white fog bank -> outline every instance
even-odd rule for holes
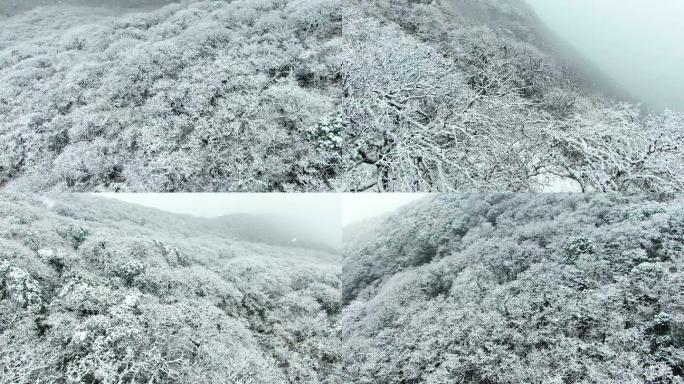
[[[615,80],[634,96],[656,109],[665,109],[684,110],[684,21],[684,0],[527,0],[546,24],[600,69]]]

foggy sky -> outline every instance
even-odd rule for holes
[[[575,47],[578,51],[621,85],[635,97],[643,100],[655,108],[660,109],[667,107],[684,112],[684,6],[684,0],[527,0],[546,24],[561,37]]]
[[[337,249],[341,248],[341,195],[337,194],[311,193],[306,194],[290,193],[285,194],[271,193],[267,194],[253,193],[175,193],[165,194],[143,193],[97,193],[98,196],[117,199],[131,203],[154,208],[169,212],[210,218],[238,213],[255,214],[271,214],[285,217],[306,232],[308,238],[324,243]]]
[[[424,198],[430,194],[424,193],[383,193],[379,194],[369,193],[361,193],[357,194],[344,194],[342,198],[342,224],[344,226],[379,216],[383,214],[395,211],[399,208],[409,203]]]
[[[97,196],[116,199],[135,204],[158,209],[169,212],[210,218],[238,213],[257,214],[273,214],[287,217],[299,225],[313,238],[336,248],[340,249],[342,238],[342,227],[351,224],[392,212],[409,203],[427,197],[428,193],[386,193],[382,194],[366,193],[357,194],[319,193],[300,194],[296,193],[279,194],[275,193],[262,194],[258,193],[171,193],[167,194],[147,193],[96,193]]]

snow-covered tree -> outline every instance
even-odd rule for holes
[[[386,191],[451,191],[455,190],[538,191],[548,187],[551,178],[569,181],[582,190],[615,191],[682,191],[681,168],[683,151],[677,142],[681,140],[682,122],[673,112],[646,117],[634,106],[618,102],[591,89],[562,61],[532,13],[521,1],[443,1],[425,2],[403,1],[360,2],[346,10],[344,37],[347,47],[344,69],[344,107],[347,118],[344,189]]]

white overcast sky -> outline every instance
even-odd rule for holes
[[[409,203],[426,197],[429,194],[421,193],[359,193],[355,194],[344,194],[342,198],[342,222],[343,226],[355,223],[387,213],[392,212]]]
[[[101,193],[100,196],[117,199],[131,203],[175,213],[188,214],[201,217],[216,217],[236,213],[261,214],[275,214],[289,217],[314,231],[316,236],[320,236],[335,244],[340,239],[342,226],[358,222],[390,212],[413,201],[423,198],[429,194],[395,193],[376,194],[372,193],[342,194],[330,193],[286,194],[270,193],[266,194],[250,193],[179,193],[159,194],[137,193]]]
[[[213,217],[222,216],[234,213],[273,214],[292,216],[305,216],[313,218],[340,218],[339,206],[341,201],[341,195],[321,193],[230,193],[169,193],[165,194],[145,193],[103,193],[97,195],[118,199],[137,204],[156,208],[170,212],[188,214],[203,217]]]
[[[684,0],[527,0],[546,24],[602,70],[622,85],[636,97],[646,100],[656,107],[667,107],[684,111]]]
[[[290,193],[285,194],[277,193],[178,193],[159,194],[137,193],[102,193],[98,196],[118,199],[134,204],[151,207],[170,212],[210,218],[238,213],[257,214],[272,214],[289,218],[293,224],[297,225],[309,232],[312,237],[335,247],[339,247],[341,243],[341,235],[340,231],[341,223],[341,194],[307,193],[308,194]]]

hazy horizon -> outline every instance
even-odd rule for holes
[[[395,211],[401,207],[430,195],[429,193],[388,193],[378,194],[362,193],[360,194],[344,194],[342,198],[342,227],[357,223]]]
[[[209,193],[205,194],[187,193],[160,194],[156,193],[96,193],[95,196],[114,199],[142,206],[159,209],[166,212],[191,215],[196,217],[213,218],[235,214],[250,214],[257,215],[268,214],[284,217],[310,234],[314,238],[337,249],[342,246],[342,229],[346,226],[396,211],[401,207],[430,195],[429,193],[392,193],[380,194],[320,193],[298,194],[238,193]]]
[[[545,24],[601,70],[634,96],[657,110],[668,108],[684,112],[684,73],[681,68],[684,61],[684,25],[681,21],[684,11],[684,2],[677,0],[660,0],[656,2],[641,0],[527,0]]]
[[[176,214],[187,214],[199,217],[214,218],[233,214],[274,215],[286,218],[288,222],[298,226],[316,241],[324,243],[337,249],[341,247],[341,233],[339,229],[341,225],[341,197],[337,194],[316,193],[306,194],[230,193],[208,193],[204,194],[188,193],[159,194],[154,193],[97,193],[96,196],[115,199]]]

